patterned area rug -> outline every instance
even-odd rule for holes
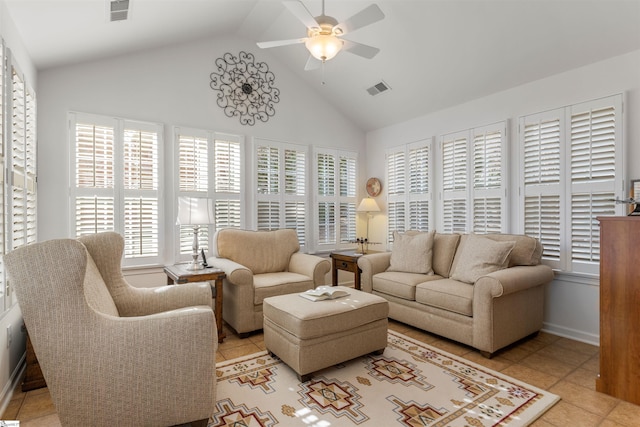
[[[389,331],[387,347],[382,355],[367,355],[318,372],[308,382],[300,383],[292,370],[277,358],[263,352],[221,363],[217,367],[218,382],[216,411],[208,427],[227,426],[265,427],[270,426],[313,426],[317,427],[366,425],[371,426],[465,426],[472,427],[495,426],[527,426],[557,402],[560,397],[416,341],[397,332]]]

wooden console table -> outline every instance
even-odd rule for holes
[[[167,276],[167,284],[181,284],[195,282],[201,282],[206,281],[213,282],[211,285],[213,297],[215,300],[215,309],[214,311],[216,319],[218,338],[218,342],[221,343],[225,336],[223,329],[222,309],[223,307],[223,280],[226,276],[223,270],[215,268],[206,268],[199,270],[187,270],[186,267],[190,264],[177,264],[169,266],[165,266],[164,271]]]

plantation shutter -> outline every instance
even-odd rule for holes
[[[11,249],[15,249],[27,244],[27,193],[30,185],[35,192],[35,183],[29,182],[26,167],[27,138],[26,99],[26,90],[24,81],[22,76],[16,68],[12,67],[12,76],[11,87],[12,91],[11,144],[11,225]]]
[[[284,148],[284,168],[285,172],[284,181],[284,228],[291,228],[296,230],[300,246],[307,247],[306,224],[306,216],[305,209],[307,204],[306,197],[306,153],[299,149]]]
[[[0,198],[3,202],[0,207],[0,312],[5,310],[6,281],[4,265],[4,255],[6,252],[5,233],[7,217],[5,193],[6,193],[5,180],[7,173],[5,158],[6,154],[5,141],[5,130],[3,125],[5,116],[5,104],[4,100],[5,88],[5,84],[0,84]],[[5,51],[4,40],[0,37],[0,63],[5,65]],[[5,76],[5,67],[2,65],[0,68],[0,82],[4,82]]]
[[[114,128],[110,126],[104,126],[78,122],[75,126],[75,186],[77,190],[77,195],[74,202],[75,218],[75,236],[79,237],[83,235],[115,230],[114,217]]]
[[[317,190],[315,196],[317,211],[317,225],[316,238],[318,249],[325,250],[348,247],[352,245],[356,238],[356,220],[357,216],[356,207],[357,153],[325,148],[315,148],[314,153]]]
[[[409,206],[408,227],[411,230],[428,231],[430,228],[430,205],[431,195],[429,186],[430,184],[429,175],[430,171],[429,164],[430,146],[421,143],[409,146],[408,151],[408,202]]]
[[[178,197],[196,197],[200,198],[207,197],[209,186],[209,139],[205,133],[193,132],[186,129],[174,128],[174,137],[178,145]],[[183,255],[192,253],[194,227],[189,225],[178,225],[179,238],[178,253]],[[208,253],[208,227],[200,227],[198,237],[198,246]]]
[[[523,233],[539,238],[544,248],[543,258],[548,265],[561,270],[596,275],[599,271],[599,226],[596,216],[624,215],[624,208],[615,204],[615,197],[627,197],[618,190],[622,188],[623,170],[621,126],[622,96],[617,95],[605,98],[520,118],[521,168],[521,182],[524,189],[523,203]]]
[[[224,228],[241,228],[243,223],[242,212],[242,193],[243,189],[242,170],[242,154],[243,140],[242,136],[212,132],[203,130],[175,127],[174,138],[177,144],[178,171],[178,197],[212,198],[214,202],[215,224],[199,228],[199,248],[209,253],[212,231]],[[179,248],[178,257],[186,261],[192,252],[193,226],[183,225],[178,227],[179,233]]]
[[[506,215],[504,177],[506,170],[504,159],[506,148],[505,134],[506,130],[506,123],[502,122],[498,124],[472,130],[473,138],[473,162],[472,213],[473,221],[472,225],[474,233],[493,233],[506,232],[507,219]]]
[[[387,153],[387,178],[388,242],[392,244],[394,231],[403,232],[407,230],[427,231],[431,228],[432,214],[431,165],[432,139],[419,141],[390,149]]]
[[[406,168],[406,147],[403,146],[395,148],[388,152],[386,157],[387,175],[387,203],[388,217],[387,238],[390,245],[393,240],[393,231],[404,232],[406,229]]]
[[[75,237],[107,231],[116,231],[124,237],[124,266],[161,264],[163,260],[161,224],[161,184],[159,174],[162,151],[162,125],[70,112],[69,117],[71,140],[71,164],[76,165],[71,171],[70,211],[76,213],[71,219],[71,229]]]
[[[468,232],[469,227],[468,220],[470,208],[468,204],[469,191],[468,186],[469,178],[468,167],[469,161],[468,132],[444,135],[441,140],[442,162],[442,213],[441,217],[442,223],[442,233],[461,233]]]
[[[159,130],[147,129],[139,123],[130,122],[125,124],[123,143],[123,172],[124,194],[124,222],[125,258],[152,257],[159,257],[159,233],[160,229],[159,218]]]
[[[523,155],[524,203],[524,233],[539,239],[544,248],[543,256],[551,266],[556,268],[560,267],[561,241],[561,205],[560,201],[561,183],[561,141],[564,137],[560,118],[563,112],[557,110],[541,114],[529,116],[521,120],[521,142]]]
[[[234,135],[222,135],[216,135],[214,142],[214,186],[215,212],[216,220],[215,229],[219,230],[223,228],[241,228],[243,223],[242,212],[242,194],[243,190],[242,171],[242,138]]]
[[[356,196],[357,165],[355,153],[350,157],[346,154],[340,152],[339,157],[339,194],[340,198],[339,231],[339,244],[350,244],[357,238],[356,233],[356,205],[357,201]]]
[[[37,186],[36,182],[37,178],[37,150],[36,127],[36,103],[35,96],[32,90],[27,89],[26,96],[26,123],[25,168],[26,186],[25,184],[26,196],[26,244],[36,243],[37,239]]]
[[[620,133],[621,101],[617,104],[613,98],[575,105],[569,108],[570,143],[571,227],[571,270],[598,273],[600,256],[599,223],[596,216],[611,216],[616,214],[615,199],[616,193],[616,167],[616,161],[618,134]]]
[[[300,246],[304,250],[308,244],[307,239],[307,183],[306,179],[307,163],[306,147],[291,144],[262,140],[256,140],[256,159],[255,163],[257,167],[256,178],[257,197],[256,206],[256,225],[258,230],[271,230],[285,228],[291,228],[296,230]]]

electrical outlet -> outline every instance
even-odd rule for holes
[[[7,348],[10,348],[12,341],[12,332],[11,325],[10,323],[7,327]]]

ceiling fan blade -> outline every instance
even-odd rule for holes
[[[305,65],[304,69],[305,71],[309,71],[317,69],[321,66],[322,62],[314,57],[313,55],[309,55],[309,57]]]
[[[334,28],[342,31],[342,34],[346,34],[353,31],[381,20],[386,16],[377,5],[373,4],[352,16],[345,21],[336,25]]]
[[[282,46],[296,44],[303,43],[308,39],[306,38],[298,38],[300,39],[295,39],[281,40],[273,41],[257,42],[257,46],[264,49],[265,48],[269,48]]]
[[[284,1],[283,3],[286,8],[294,15],[308,28],[319,28],[319,25],[313,16],[304,5],[301,1]]]
[[[378,48],[348,40],[342,39],[344,42],[344,50],[362,57],[369,59],[371,59],[376,56],[380,49]]]

